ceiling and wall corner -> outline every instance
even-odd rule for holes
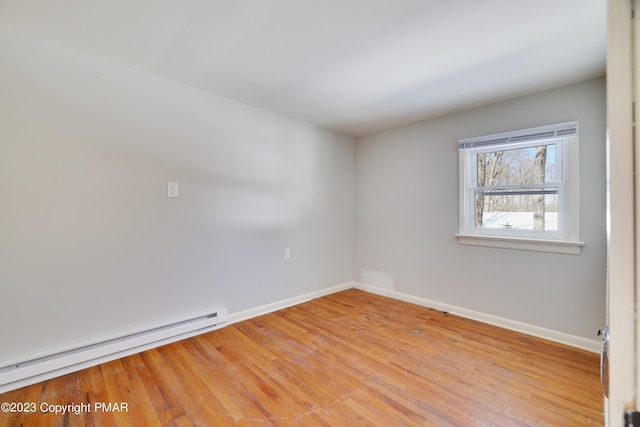
[[[426,0],[331,0],[319,1],[279,0],[155,0],[88,2],[81,0],[5,0],[0,2],[0,27],[90,56],[125,66],[353,136],[357,136],[604,75],[606,42],[606,0],[550,0],[531,2],[461,0],[453,2]]]

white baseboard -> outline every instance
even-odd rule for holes
[[[348,289],[353,288],[368,292],[435,309],[496,326],[530,335],[595,353],[601,353],[600,340],[593,340],[544,328],[464,308],[443,303],[387,289],[372,286],[356,282],[350,282],[321,290],[265,305],[240,312],[229,314],[227,325],[235,323],[299,304],[317,298]]]
[[[225,322],[215,328],[235,323],[269,313],[341,291],[353,288],[446,312],[563,344],[595,353],[600,353],[600,342],[531,325],[415,296],[355,282],[349,282],[236,313],[228,314]],[[110,343],[98,349],[92,345],[90,351],[69,352],[63,356],[67,358],[63,361],[50,355],[37,362],[46,367],[34,369],[31,364],[14,368],[7,366],[0,368],[0,394],[4,392],[110,361],[149,349],[190,337],[213,329],[214,327],[190,331],[177,330],[174,336],[158,336],[153,340],[133,340],[125,346],[119,343]]]
[[[360,283],[354,282],[353,287],[360,290],[408,302],[446,312],[485,323],[534,336],[581,349],[594,353],[600,353],[601,349],[599,340],[593,340],[544,328],[508,319],[431,300],[387,289],[379,288]]]
[[[231,313],[228,315],[227,324],[231,324],[246,320],[266,314],[274,312],[278,310],[290,307],[305,302],[341,291],[353,288],[355,284],[352,282],[346,283],[294,297],[239,312],[235,313]]]

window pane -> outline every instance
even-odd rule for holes
[[[477,154],[476,163],[477,174],[476,178],[478,187],[502,186],[511,185],[524,185],[528,184],[557,182],[557,149],[556,144],[543,145],[523,148],[496,151]]]
[[[475,198],[476,216],[476,227],[487,229],[497,229],[533,230],[558,231],[558,194],[532,195],[487,195],[481,196],[476,194]]]

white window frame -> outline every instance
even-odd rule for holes
[[[579,180],[578,121],[573,121],[460,140],[458,144],[459,152],[459,231],[456,235],[460,244],[469,245],[578,255],[584,243],[579,240]],[[556,144],[558,188],[558,231],[479,228],[475,226],[475,198],[477,166],[476,154],[537,146],[542,143]]]

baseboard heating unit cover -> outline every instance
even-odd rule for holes
[[[93,366],[186,338],[221,328],[226,325],[228,314],[226,308],[217,307],[206,312],[169,324],[95,343],[65,350],[60,352],[22,361],[14,362],[0,367],[0,393],[15,389],[41,381]]]

